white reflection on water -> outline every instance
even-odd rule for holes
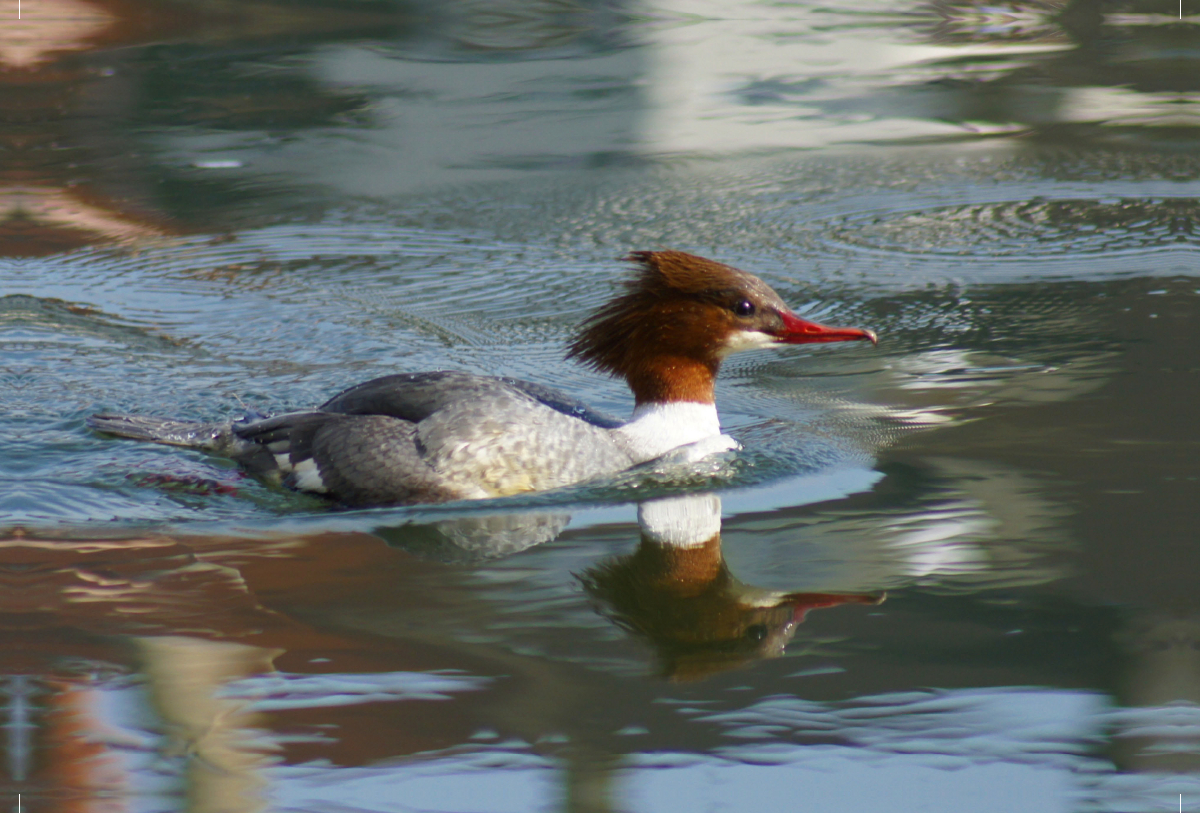
[[[306,766],[280,769],[272,773],[278,781],[271,796],[275,809],[283,811],[314,811],[318,810],[405,813],[522,813],[557,810],[561,793],[559,773],[551,761],[532,755],[483,752],[410,763],[404,765],[338,769],[331,766]]]
[[[753,784],[769,787],[766,810],[786,809],[781,802],[802,795],[807,811],[883,808],[892,811],[1072,811],[1083,793],[1079,787],[1107,765],[1089,753],[1101,729],[1106,700],[1102,694],[1066,691],[989,689],[906,693],[868,697],[840,704],[816,703],[793,697],[770,698],[738,711],[707,715],[699,718],[725,726],[727,736],[760,740],[718,750],[727,762],[705,758],[705,772],[691,768],[687,777],[653,772],[632,781],[648,801],[674,789],[683,792],[688,784],[701,799],[712,794],[731,800]],[[796,745],[791,739],[826,741],[810,745]]]
[[[995,522],[975,505],[959,503],[955,505],[943,506],[936,512],[913,515],[897,519],[891,529],[895,535],[891,544],[902,551],[910,574],[919,578],[935,575],[961,574],[980,571],[988,567],[987,555],[980,546],[972,543],[972,539],[981,539],[994,530]]]
[[[725,726],[727,736],[759,742],[719,749],[719,757],[690,758],[678,767],[691,767],[690,775],[662,777],[661,772],[632,778],[648,801],[667,793],[697,793],[702,798],[735,798],[737,787],[757,783],[805,794],[806,810],[819,811],[873,806],[894,811],[1095,811],[1135,813],[1167,810],[1180,793],[1193,798],[1200,794],[1200,775],[1163,772],[1117,773],[1103,752],[1108,738],[1152,738],[1158,750],[1195,753],[1200,733],[1200,707],[1186,701],[1141,708],[1111,707],[1109,698],[1096,692],[1012,688],[883,694],[838,704],[810,702],[792,696],[769,698],[740,710],[696,717]],[[669,754],[638,761],[649,766],[673,767]],[[839,740],[839,744],[796,745],[788,740]],[[782,774],[762,768],[791,768]]]
[[[642,770],[631,777],[628,792],[629,810],[646,811],[739,810],[752,799],[754,810],[763,813],[790,813],[799,809],[809,813],[844,813],[848,810],[885,810],[891,813],[1014,813],[1066,813],[1077,809],[1069,792],[1071,776],[1050,768],[1002,763],[967,765],[950,771],[927,758],[900,754],[882,762],[872,762],[846,749],[804,748],[805,759],[789,764],[752,764],[704,758],[670,770]],[[792,754],[798,755],[802,749],[793,747]]]
[[[181,164],[207,160],[244,160],[258,173],[271,173],[335,187],[348,195],[389,195],[438,185],[486,182],[587,165],[594,157],[626,154],[708,156],[821,147],[856,142],[1020,131],[1020,123],[962,118],[960,93],[937,80],[966,74],[974,82],[1021,70],[1048,53],[1070,48],[1070,42],[1020,42],[1000,37],[991,42],[939,43],[913,36],[912,26],[940,19],[919,6],[872,1],[853,8],[707,0],[660,0],[643,9],[626,33],[638,46],[575,52],[571,59],[463,60],[428,59],[421,43],[348,43],[328,47],[294,62],[293,67],[332,92],[369,86],[373,96],[370,117],[362,123],[295,133],[279,144],[269,132],[171,131],[158,138],[157,149]],[[1036,120],[1054,119],[1057,94],[1024,95],[1023,114]],[[380,154],[405,156],[403,161],[380,160]]]

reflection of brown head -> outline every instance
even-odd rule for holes
[[[636,552],[590,568],[580,578],[589,595],[606,605],[606,614],[621,626],[649,640],[658,652],[664,676],[674,681],[696,680],[764,658],[779,656],[808,610],[848,603],[873,604],[883,601],[883,594],[771,593],[744,585],[731,575],[721,553],[719,533],[697,546],[675,546],[654,541],[644,535]]]

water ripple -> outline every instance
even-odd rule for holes
[[[829,221],[825,239],[829,245],[861,250],[938,255],[1018,258],[1024,260],[1035,257],[1132,252],[1183,245],[1193,248],[1200,247],[1200,201],[1190,198],[1140,199],[1049,199],[1038,197],[1025,200],[962,204],[923,209],[857,213]]]

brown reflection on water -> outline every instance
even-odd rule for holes
[[[39,0],[22,4],[19,19],[16,0],[3,0],[0,9],[0,147],[6,155],[0,174],[0,257],[44,256],[100,242],[128,243],[198,229],[174,213],[166,190],[188,182],[157,162],[137,125],[148,105],[154,109],[168,100],[153,98],[157,65],[145,55],[155,48],[191,49],[192,56],[223,49],[274,46],[279,48],[392,31],[400,20],[398,13],[263,2],[146,2],[142,0]],[[231,106],[254,107],[260,119],[280,104],[305,111],[288,122],[293,127],[325,118],[332,112],[321,91],[292,88],[285,99],[274,98],[257,88],[217,88],[198,93],[178,82],[168,106],[203,110],[207,124]],[[338,109],[357,108],[361,101],[349,97]],[[227,114],[221,124],[232,125]]]
[[[104,810],[101,798],[131,794],[138,784],[120,750],[132,745],[179,764],[174,783],[190,811],[261,811],[271,766],[319,760],[343,766],[360,766],[465,744],[481,726],[535,743],[558,731],[567,735],[541,747],[564,765],[564,795],[580,810],[610,810],[610,782],[620,748],[610,741],[614,724],[595,700],[606,696],[657,720],[656,737],[685,725],[668,709],[647,711],[655,683],[623,681],[580,665],[517,652],[506,640],[473,642],[500,608],[471,588],[455,566],[429,562],[389,547],[373,534],[341,534],[257,539],[150,536],[120,539],[49,538],[17,528],[0,542],[0,674],[9,674],[9,721],[26,739],[8,741],[9,775],[31,810]],[[693,679],[778,654],[808,610],[845,603],[876,603],[882,596],[770,592],[744,585],[730,574],[720,554],[720,501],[686,497],[673,520],[688,522],[687,503],[700,504],[706,531],[698,544],[645,531],[638,553],[593,568],[584,580],[669,658],[671,677]],[[337,676],[433,673],[446,668],[492,680],[487,690],[456,694],[453,702],[319,702],[278,710],[256,710],[246,697],[227,693],[232,682],[264,675]],[[139,734],[114,734],[101,689],[115,680],[142,687],[154,721]]]
[[[161,730],[167,739],[155,745],[164,759],[186,758],[179,783],[191,811],[251,811],[261,809],[262,769],[282,758],[321,758],[349,765],[444,747],[465,740],[472,731],[460,704],[397,703],[322,709],[282,714],[245,713],[245,701],[220,696],[228,681],[278,670],[299,674],[429,670],[451,665],[470,670],[486,666],[480,659],[448,655],[422,640],[400,641],[321,630],[287,612],[297,603],[316,613],[349,595],[381,597],[399,565],[410,577],[429,567],[365,534],[254,541],[210,538],[54,539],[31,536],[19,530],[0,542],[0,673],[10,675],[10,724],[19,706],[33,732],[23,747],[9,738],[8,771],[30,810],[109,810],[102,798],[130,785],[99,701],[97,673],[142,675],[157,718],[152,730]],[[280,727],[309,735],[332,729],[339,734],[276,756],[253,731]],[[410,600],[407,593],[392,594],[401,606]]]

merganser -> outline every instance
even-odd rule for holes
[[[347,389],[316,409],[267,417],[256,415],[220,424],[129,415],[97,414],[88,419],[94,429],[123,437],[202,449],[231,457],[258,474],[277,473],[290,488],[325,495],[347,506],[395,505],[486,498],[561,487],[613,473],[671,453],[686,461],[739,446],[721,431],[714,399],[714,382],[722,359],[734,352],[779,345],[878,339],[871,330],[829,327],[797,317],[770,287],[753,275],[721,263],[679,251],[639,251],[628,257],[638,268],[621,293],[585,321],[567,355],[594,369],[625,378],[636,400],[631,420],[623,423],[594,411],[567,395],[531,382],[457,372],[435,372],[389,375]]]

